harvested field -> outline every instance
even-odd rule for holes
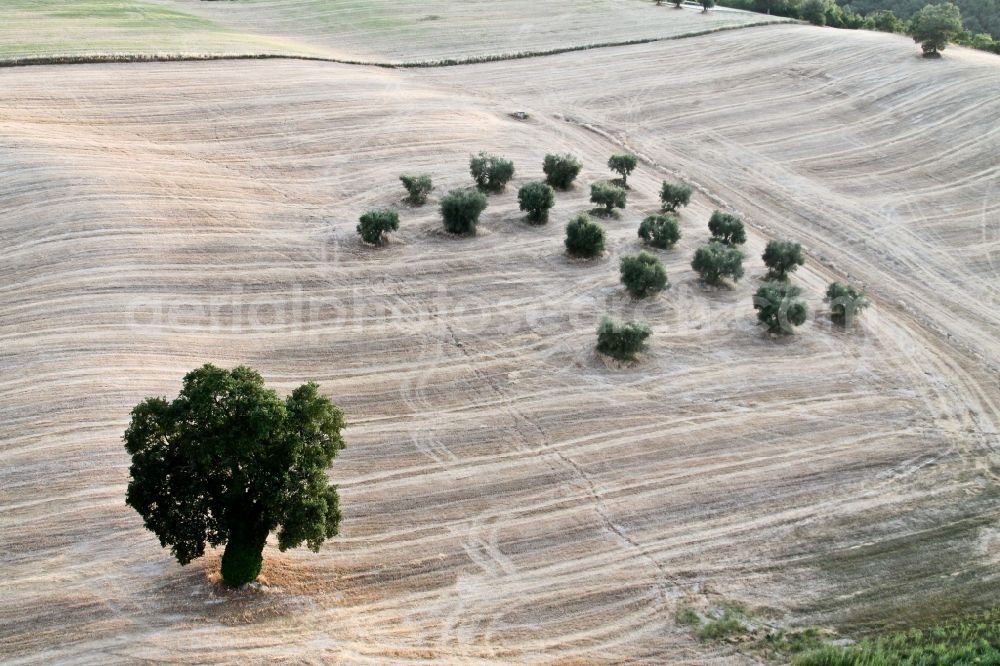
[[[670,42],[456,68],[400,71],[325,63],[270,61],[35,67],[0,72],[0,526],[5,592],[0,599],[0,660],[10,663],[341,661],[359,663],[429,659],[458,662],[756,664],[726,643],[700,642],[672,619],[678,603],[745,602],[783,626],[815,623],[850,628],[913,620],[952,604],[995,606],[1000,545],[997,481],[997,241],[1000,60],[957,48],[939,62],[923,62],[899,37],[773,25]],[[282,393],[313,378],[349,415],[348,447],[333,465],[345,513],[342,534],[317,553],[266,548],[263,587],[228,593],[216,584],[217,554],[181,569],[122,501],[129,462],[119,440],[131,407],[146,395],[175,395],[183,373],[205,362],[254,365]],[[702,188],[681,215],[684,238],[662,256],[674,287],[654,300],[632,302],[618,283],[617,257],[638,250],[637,223],[656,208],[659,179],[678,172]],[[815,315],[792,339],[770,339],[756,328],[750,298],[765,271],[758,258],[769,237],[802,239],[811,259],[797,275]],[[609,176],[603,162],[623,144],[644,156],[621,218],[605,220],[610,252],[595,262],[570,261],[562,251],[563,225],[587,208],[586,184]],[[480,148],[504,153],[519,167],[513,188],[491,198],[476,238],[444,235],[434,202],[447,189],[468,184],[467,156]],[[732,290],[705,289],[687,264],[714,207],[731,206],[751,222],[746,279]],[[517,210],[516,185],[540,177],[543,155],[576,152],[586,164],[576,189],[559,195],[548,226],[528,226]],[[637,365],[618,366],[593,353],[595,325],[604,312],[652,323],[651,349]],[[820,298],[827,282],[846,278],[868,286],[876,303],[852,333],[830,327]],[[353,227],[364,208],[400,205],[402,226],[384,250],[361,246]],[[403,171],[432,172],[437,188],[425,208],[404,207],[397,177]]]
[[[112,56],[175,57],[282,55],[382,63],[414,63],[487,58],[529,52],[575,49],[600,44],[670,39],[690,34],[788,20],[724,8],[707,14],[691,8],[680,10],[640,0],[589,0],[572,4],[535,2],[528,0],[478,0],[459,3],[445,0],[407,4],[389,0],[249,0],[207,2],[203,0],[5,0],[4,24],[0,30],[0,63],[45,58]]]

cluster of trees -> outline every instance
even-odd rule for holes
[[[316,552],[327,539],[337,535],[341,518],[337,488],[327,480],[326,471],[343,447],[344,414],[311,383],[301,385],[283,400],[265,386],[260,373],[242,366],[229,371],[208,364],[187,374],[176,399],[148,398],[134,408],[123,440],[131,462],[126,502],[140,514],[146,526],[183,566],[204,554],[207,546],[225,546],[220,568],[224,583],[237,587],[255,580],[261,571],[264,546],[270,532],[276,532],[280,551],[305,544]],[[753,297],[758,319],[772,332],[788,333],[806,320],[809,311],[798,287],[789,282],[790,275],[805,263],[800,244],[784,240],[770,240],[762,256],[769,273]],[[469,161],[476,189],[453,189],[440,200],[444,228],[455,234],[474,233],[479,216],[488,205],[486,192],[502,192],[516,171],[511,161],[481,152]],[[743,277],[744,222],[737,216],[715,210],[708,223],[711,239],[695,251],[691,266],[707,284],[716,285]],[[582,164],[571,155],[547,155],[543,164],[546,182],[529,182],[518,190],[519,206],[531,223],[544,224],[554,203],[554,188],[570,188]],[[690,202],[692,187],[682,182],[662,182],[661,212],[644,218],[637,233],[651,248],[669,249],[682,237],[676,212]],[[619,259],[620,280],[632,298],[645,298],[671,288],[665,267],[657,255],[644,250]],[[605,315],[597,328],[597,351],[620,360],[632,360],[643,350],[653,330],[644,322],[615,320]],[[586,214],[578,214],[566,226],[565,248],[572,257],[593,258],[605,252],[605,230]],[[625,205],[628,177],[639,163],[633,154],[613,155],[607,166],[622,177],[617,183],[603,182],[591,190],[591,200],[608,208]],[[869,303],[863,292],[835,281],[826,290],[833,321],[846,326]],[[383,207],[363,213],[356,230],[366,242],[382,246],[388,233],[399,229],[398,212]],[[424,205],[434,185],[428,175],[401,175],[411,205]]]
[[[1000,54],[1000,0],[942,0],[926,4],[925,0],[727,0],[725,4],[732,7],[805,20],[817,25],[849,29],[864,29],[911,35],[920,44],[925,55],[934,57],[950,42]]]

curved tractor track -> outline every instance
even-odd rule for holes
[[[995,605],[998,558],[996,223],[1000,93],[995,59],[959,49],[930,64],[893,36],[777,26],[653,44],[443,70],[399,71],[310,62],[260,61],[40,67],[0,72],[0,508],[5,593],[0,598],[0,657],[5,663],[272,660],[360,663],[429,659],[469,663],[756,663],[727,644],[702,643],[672,620],[678,604],[746,603],[782,626],[815,623],[851,628],[915,619],[943,600]],[[261,587],[228,593],[216,584],[217,553],[181,569],[123,504],[128,461],[119,441],[131,407],[146,395],[174,394],[185,371],[205,362],[255,365],[280,392],[312,378],[349,414],[348,447],[332,468],[346,511],[341,535],[317,553],[267,549]],[[659,180],[680,173],[699,185],[675,249],[662,253],[673,289],[652,300],[633,302],[617,283],[617,257],[638,250],[637,223],[656,208]],[[764,273],[759,254],[775,235],[803,240],[810,260],[796,277],[815,316],[791,339],[769,339],[756,327],[750,299]],[[625,145],[643,155],[623,214],[607,221],[608,254],[595,262],[571,261],[562,252],[563,224],[588,207],[586,184],[607,177],[606,156]],[[435,203],[444,190],[468,184],[467,156],[480,148],[504,153],[518,165],[514,186],[491,198],[476,238],[450,238],[441,231]],[[746,279],[732,289],[703,288],[688,266],[713,208],[731,206],[751,222]],[[540,177],[543,154],[568,150],[586,163],[578,185],[558,198],[548,226],[528,226],[517,211],[516,186]],[[636,365],[610,364],[592,352],[596,322],[604,312],[652,323],[651,351]],[[876,303],[851,332],[829,326],[821,296],[830,279],[866,284]],[[353,227],[364,208],[399,205],[402,227],[383,250],[361,246]],[[408,171],[432,172],[437,188],[426,208],[405,207],[397,176]]]

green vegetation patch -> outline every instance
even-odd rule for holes
[[[1000,609],[994,609],[987,612],[938,624],[926,629],[912,629],[846,646],[825,646],[797,656],[793,661],[794,666],[963,666],[1000,664]]]

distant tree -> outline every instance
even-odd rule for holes
[[[528,221],[538,224],[545,224],[548,220],[549,210],[554,206],[555,196],[553,188],[543,182],[531,182],[524,185],[519,189],[518,196],[520,210],[527,212]]]
[[[709,221],[708,226],[713,239],[730,246],[734,246],[742,244],[746,242],[746,235],[743,221],[738,216],[716,210],[713,213]]]
[[[549,154],[545,156],[543,164],[543,171],[546,176],[546,182],[553,187],[561,189],[568,189],[576,178],[582,168],[581,162],[576,158],[569,154],[559,155]]]
[[[804,264],[804,258],[800,244],[795,242],[783,240],[770,240],[767,245],[762,257],[764,263],[769,269],[768,280],[786,280],[788,274],[795,271],[800,266]]]
[[[641,251],[636,255],[628,255],[621,258],[620,263],[620,273],[621,281],[631,295],[636,298],[641,298],[669,288],[669,283],[664,265],[657,257],[645,251]]]
[[[360,218],[356,230],[365,242],[379,246],[384,245],[385,237],[388,232],[397,230],[399,225],[398,213],[391,209],[376,209],[364,213]]]
[[[644,323],[632,321],[621,323],[604,316],[597,329],[598,342],[596,347],[599,352],[620,360],[633,360],[637,354],[645,349],[645,342],[652,332],[650,328]]]
[[[416,205],[421,205],[425,203],[428,195],[432,189],[432,181],[430,175],[412,175],[404,174],[399,177],[408,193],[407,201],[411,204]]]
[[[831,0],[805,0],[800,7],[801,18],[817,26],[825,26],[827,23],[827,14],[831,4]]]
[[[449,192],[446,196],[442,198],[440,203],[444,226],[448,232],[458,234],[474,234],[480,214],[488,205],[485,195],[477,191],[456,189]]]
[[[792,333],[795,327],[800,325],[806,321],[808,314],[808,309],[804,300],[799,297],[801,292],[800,288],[786,282],[770,282],[761,286],[757,291],[753,299],[754,307],[757,311],[758,320],[767,326],[769,331],[773,333]]]
[[[614,208],[624,208],[626,204],[627,193],[625,189],[605,181],[592,183],[591,190],[590,201],[599,206],[604,206],[607,214],[610,214]]]
[[[132,410],[130,424],[124,434],[124,445],[132,460],[126,502],[141,515],[146,526],[183,566],[204,554],[206,545],[225,547],[220,566],[224,583],[235,587],[255,580],[261,569],[263,548],[269,533],[276,529],[280,551],[306,544],[317,552],[325,539],[336,536],[341,516],[337,488],[329,483],[325,472],[344,443],[341,432],[345,424],[341,411],[320,393],[315,383],[303,384],[282,401],[273,390],[266,389],[260,374],[244,366],[229,370],[206,365],[185,375],[180,395],[170,403],[164,398],[147,398]]]
[[[826,300],[830,303],[831,319],[834,323],[841,325],[849,325],[859,313],[869,306],[870,302],[864,292],[839,282],[833,282],[828,287],[826,294]]]
[[[627,188],[627,178],[636,167],[638,163],[638,159],[636,155],[629,153],[613,154],[609,159],[608,164],[609,169],[621,175],[621,183],[622,187]]]
[[[605,233],[602,227],[590,219],[587,215],[580,214],[568,223],[566,230],[565,246],[570,254],[575,257],[588,258],[596,257],[604,252]]]
[[[684,2],[684,0],[672,0],[674,4],[675,9],[681,9]]]
[[[880,31],[890,33],[902,32],[904,25],[890,8],[885,10],[879,10],[871,13],[866,17],[872,20],[874,29]]]
[[[470,158],[470,172],[475,181],[478,188],[482,191],[497,193],[502,192],[515,173],[515,169],[512,162],[504,158],[484,152]]]
[[[706,13],[710,9],[715,6],[715,0],[699,0],[703,8],[702,13]]]
[[[691,186],[682,182],[675,183],[663,181],[661,188],[660,197],[662,204],[662,210],[665,212],[675,212],[678,208],[688,206],[693,190]]]
[[[697,249],[691,263],[692,269],[699,273],[704,282],[710,285],[719,286],[724,278],[729,278],[736,282],[743,276],[743,268],[742,263],[744,255],[740,250],[715,241],[713,241]]]
[[[666,249],[670,248],[680,239],[681,233],[676,216],[667,214],[655,214],[647,217],[641,222],[637,235],[650,245],[657,248]]]
[[[909,23],[909,30],[915,42],[920,42],[924,57],[939,57],[939,52],[945,49],[949,41],[953,41],[962,29],[961,16],[958,7],[949,3],[934,5],[928,4],[914,14]]]

